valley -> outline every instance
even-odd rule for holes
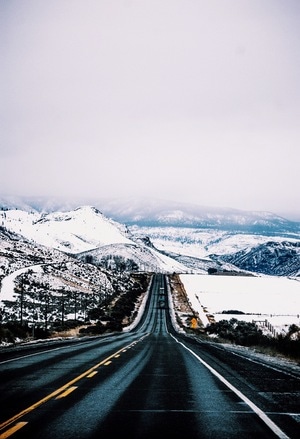
[[[237,218],[229,215],[222,223],[219,215],[204,227],[194,227],[196,220],[188,226],[184,214],[169,211],[169,221],[166,220],[166,210],[159,216],[156,210],[156,225],[146,225],[142,215],[134,221],[122,223],[103,214],[98,208],[86,205],[69,210],[43,212],[33,208],[22,210],[17,206],[13,209],[3,208],[0,212],[0,273],[1,287],[0,298],[2,322],[21,321],[45,336],[47,332],[80,325],[88,332],[87,323],[98,323],[98,327],[92,331],[102,332],[130,324],[147,290],[151,273],[165,273],[172,283],[181,284],[180,292],[174,289],[172,299],[177,322],[186,331],[193,327],[201,329],[214,322],[230,318],[249,321],[266,321],[275,328],[274,318],[284,314],[284,319],[278,326],[276,334],[287,333],[289,326],[299,324],[299,304],[300,290],[291,300],[287,289],[283,288],[280,294],[277,309],[262,307],[260,299],[271,294],[270,304],[274,305],[274,287],[272,282],[290,278],[299,289],[300,259],[300,236],[298,223],[281,221],[282,227],[279,231],[279,219],[275,216],[272,228],[272,215],[261,215],[260,228],[267,217],[267,233],[251,232],[251,218],[257,222],[258,214],[251,214],[245,221],[245,213],[242,226],[237,224]],[[212,281],[219,279],[224,287],[228,282],[233,293],[235,280],[244,279],[248,282],[262,282],[244,296],[242,289],[232,298],[223,293],[221,289],[205,290],[203,279]],[[128,308],[127,314],[119,315],[117,324],[115,304],[130,292],[136,291],[123,309]],[[187,281],[188,277],[199,280],[199,286],[191,289]],[[284,300],[293,307],[293,312],[284,310]],[[217,291],[218,301],[213,306],[211,300]],[[174,217],[181,219],[181,225],[174,226]],[[200,290],[208,300],[199,300]],[[237,310],[239,315],[230,314],[229,310]],[[155,218],[150,212],[148,218]],[[219,226],[215,225],[219,217]],[[198,298],[195,303],[195,292]],[[145,275],[148,280],[144,283]]]

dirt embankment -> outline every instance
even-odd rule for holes
[[[183,283],[182,283],[178,274],[174,274],[169,276],[172,298],[175,312],[179,325],[187,329],[197,329],[204,325],[198,315],[192,308],[188,299]]]
[[[175,308],[176,311],[187,313],[193,313],[193,311],[190,305],[183,285],[178,274],[174,274],[169,277],[170,281],[171,291]]]

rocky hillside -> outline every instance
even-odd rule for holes
[[[300,242],[294,242],[284,241],[278,242],[270,241],[251,248],[247,248],[232,254],[217,256],[217,259],[226,262],[228,262],[243,270],[270,275],[289,276],[300,276]]]
[[[31,242],[60,251],[67,255],[74,256],[81,260],[120,271],[129,270],[173,272],[174,271],[186,271],[187,267],[168,256],[160,252],[152,245],[150,240],[144,237],[134,237],[125,225],[108,218],[97,209],[91,206],[83,206],[71,211],[47,213],[29,212],[17,209],[0,212],[0,221],[6,230],[19,234]]]
[[[45,327],[49,327],[57,322],[65,321],[70,319],[85,321],[88,317],[88,311],[101,305],[107,306],[131,288],[137,282],[131,272],[117,272],[81,261],[77,258],[52,248],[40,245],[12,232],[0,226],[0,322],[11,321],[20,321],[27,324]]]

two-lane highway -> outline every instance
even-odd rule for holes
[[[272,403],[272,413],[265,413],[269,407],[264,396],[260,394],[257,383],[247,382],[247,368],[260,367],[265,370],[263,365],[254,365],[246,359],[230,360],[233,354],[188,337],[181,336],[173,330],[168,307],[168,297],[165,277],[159,274],[154,276],[144,314],[138,325],[131,332],[83,340],[63,345],[49,346],[43,350],[20,353],[18,357],[0,359],[0,371],[1,389],[0,439],[8,437],[51,438],[96,438],[117,436],[127,438],[153,438],[159,434],[166,434],[173,438],[191,437],[196,438],[291,438],[298,437],[297,413],[282,415],[283,406]],[[299,392],[299,377],[289,377],[293,382],[293,388]],[[234,368],[235,362],[240,364],[236,373]],[[160,306],[164,298],[165,307]],[[270,377],[269,369],[266,373]]]

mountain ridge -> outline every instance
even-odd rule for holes
[[[7,197],[1,196],[0,201],[1,210],[18,208],[30,212],[49,213],[59,211],[68,211],[84,205],[93,206],[106,216],[120,223],[127,225],[150,226],[155,227],[164,226],[210,228],[228,230],[238,230],[244,232],[272,234],[281,234],[285,236],[300,232],[300,222],[290,220],[271,212],[263,211],[246,211],[238,209],[203,206],[189,203],[182,203],[150,198],[139,199],[132,197],[125,198],[79,199],[68,199],[44,197]]]
[[[0,211],[1,228],[20,235],[29,241],[63,252],[78,259],[111,269],[135,271],[147,271],[207,273],[211,269],[230,271],[299,276],[300,271],[300,257],[299,234],[294,238],[276,235],[272,237],[233,230],[228,231],[211,228],[184,228],[165,226],[156,227],[128,226],[107,217],[99,210],[92,206],[81,206],[71,211],[46,213],[28,212],[16,209]],[[268,262],[272,255],[272,263]]]
[[[188,267],[161,253],[152,245],[150,240],[133,237],[126,226],[106,217],[97,209],[91,206],[81,206],[72,211],[46,213],[28,212],[16,209],[0,212],[2,227],[14,233],[19,233],[22,237],[45,247],[49,247],[87,262],[92,262],[98,265],[102,264],[109,267],[113,259],[126,269],[130,268],[136,270],[143,266],[145,271],[187,271]]]

